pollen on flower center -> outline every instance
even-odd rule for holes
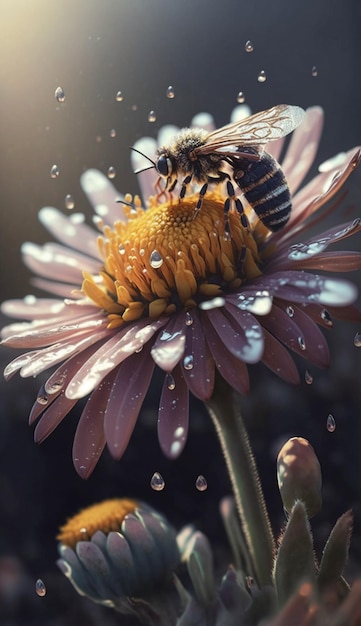
[[[77,541],[89,541],[96,531],[100,530],[106,534],[112,531],[118,532],[125,517],[128,513],[133,513],[139,504],[133,500],[115,498],[87,507],[71,518],[61,527],[57,539],[64,545],[75,548]]]
[[[169,315],[182,308],[189,311],[201,301],[234,291],[247,279],[251,279],[260,274],[260,261],[257,245],[250,227],[242,226],[239,214],[231,210],[228,217],[229,233],[225,229],[224,197],[216,191],[205,196],[201,210],[195,211],[198,198],[197,194],[159,204],[155,197],[150,199],[150,206],[146,211],[141,208],[138,198],[135,202],[135,209],[128,210],[128,222],[116,222],[113,227],[104,227],[104,237],[99,238],[99,250],[105,264],[97,277],[85,273],[82,291],[108,314],[110,328],[145,316],[155,318],[163,314]]]

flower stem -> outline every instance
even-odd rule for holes
[[[221,376],[217,374],[213,396],[209,401],[205,403],[216,429],[226,461],[243,530],[256,577],[260,586],[272,584],[272,572],[273,558],[275,549],[273,536],[254,458],[245,426],[240,412],[239,399],[236,393]]]

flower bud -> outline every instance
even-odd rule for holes
[[[286,442],[280,451],[277,460],[277,473],[278,485],[285,510],[290,513],[296,500],[301,500],[305,505],[308,518],[310,518],[320,510],[322,502],[321,491],[322,481],[320,465],[313,448],[307,440],[301,437],[293,437]]]

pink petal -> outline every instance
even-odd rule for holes
[[[214,362],[209,351],[197,312],[191,313],[188,318],[191,322],[186,328],[186,344],[182,366],[182,371],[187,385],[194,395],[202,400],[208,400],[211,396],[213,392],[214,382]]]
[[[44,207],[39,212],[39,220],[52,235],[57,240],[69,247],[77,250],[88,255],[93,258],[98,259],[99,255],[97,244],[97,233],[85,223],[74,223],[65,215],[53,207]]]
[[[65,395],[63,391],[55,400],[54,400],[50,406],[42,415],[34,431],[34,439],[36,443],[42,443],[56,428],[77,402],[76,400],[69,400]]]
[[[120,459],[125,451],[134,428],[143,402],[151,381],[154,369],[154,363],[150,355],[150,348],[148,344],[142,351],[131,356],[117,368],[116,375],[111,389],[108,394],[108,401],[104,416],[104,430],[107,443],[110,452],[114,458]]]
[[[300,380],[297,368],[292,358],[289,353],[275,337],[264,328],[263,331],[264,335],[265,347],[262,362],[272,371],[288,383],[295,384],[299,384]]]
[[[165,377],[159,406],[158,419],[158,437],[161,449],[167,458],[173,459],[177,458],[181,453],[186,442],[188,432],[189,412],[189,395],[188,388],[179,365],[169,374]]]
[[[95,211],[103,220],[107,224],[111,226],[117,221],[121,221],[125,222],[126,218],[123,209],[123,205],[117,201],[124,198],[123,194],[119,193],[106,176],[101,172],[95,169],[90,169],[83,173],[81,177],[81,185]]]
[[[181,359],[184,353],[186,339],[185,330],[186,326],[185,319],[185,313],[181,312],[170,319],[165,328],[158,334],[151,351],[152,357],[157,365],[166,372],[171,372]]]
[[[227,309],[228,316],[225,311],[217,308],[208,310],[206,314],[208,319],[219,336],[227,350],[237,358],[246,362],[254,363],[260,360],[263,352],[263,337],[261,328],[259,324],[251,314],[245,311],[240,311],[235,307],[233,307],[234,315],[232,311],[232,304]]]

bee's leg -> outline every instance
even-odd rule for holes
[[[234,202],[235,206],[240,218],[241,223],[244,228],[249,228],[249,223],[247,217],[244,212],[242,204],[239,198],[235,195],[234,188],[231,182],[228,179],[227,184],[227,196],[226,200],[224,204],[224,208],[226,220],[226,229],[229,233],[229,225],[228,214],[231,206],[231,202]]]
[[[208,183],[205,183],[202,187],[199,192],[199,196],[195,209],[194,218],[197,216],[202,206],[204,196],[205,196],[208,187]]]
[[[191,182],[192,178],[192,174],[186,176],[183,181],[179,195],[179,199],[183,199],[186,193],[187,189],[187,185]]]

